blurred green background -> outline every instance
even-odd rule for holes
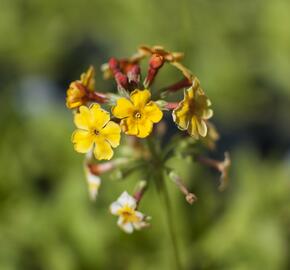
[[[126,0],[120,1],[104,0],[0,0],[0,7],[0,169],[0,270],[22,270],[159,269],[172,269],[171,250],[163,211],[156,193],[152,187],[142,202],[141,209],[153,217],[150,229],[127,236],[116,227],[116,219],[108,211],[108,206],[126,187],[130,193],[134,186],[134,178],[126,183],[104,179],[96,204],[89,201],[82,166],[82,156],[74,152],[70,140],[73,125],[71,113],[65,107],[65,91],[69,83],[91,64],[97,68],[111,56],[121,57],[131,55],[139,44],[162,45],[170,50],[183,51],[186,55],[184,62],[200,79],[203,87],[212,101],[215,112],[214,121],[222,135],[216,156],[221,157],[224,150],[230,150],[233,162],[230,188],[223,193],[217,191],[219,175],[198,165],[177,160],[175,165],[191,189],[197,194],[199,201],[192,206],[187,205],[183,196],[168,182],[185,269],[264,270],[290,270],[290,22],[290,0],[190,0],[169,1],[161,0]],[[100,89],[112,89],[112,82],[103,82],[99,71],[96,82]],[[174,82],[176,74],[169,70],[167,76],[156,83]]]

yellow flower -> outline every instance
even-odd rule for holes
[[[110,121],[110,116],[108,112],[102,109],[99,104],[93,104],[90,108],[83,106],[79,107],[79,112],[75,114],[74,121],[78,129],[74,131],[72,137],[72,141],[74,145],[75,150],[80,153],[87,153],[93,148],[94,154],[96,159],[100,160],[104,159],[108,160],[112,158],[113,154],[112,146],[114,148],[118,146],[120,141],[120,134],[121,130],[118,124]]]
[[[85,104],[88,100],[87,96],[87,92],[93,92],[95,89],[95,71],[93,67],[94,66],[90,66],[88,70],[84,73],[81,76],[80,80],[75,81],[71,83],[67,92],[66,105],[69,109],[73,109]]]
[[[163,114],[159,107],[152,101],[150,101],[151,95],[150,91],[146,89],[142,90],[136,89],[130,95],[130,99],[125,98],[121,98],[117,100],[117,104],[112,108],[112,112],[115,117],[122,119],[120,124],[124,132],[129,135],[134,135],[140,138],[146,137],[152,132],[153,123],[158,123],[162,118]]]
[[[173,112],[173,119],[178,126],[182,130],[187,130],[190,135],[196,139],[200,136],[205,137],[207,134],[207,127],[206,120],[212,117],[213,111],[208,107],[212,104],[199,86],[199,83],[194,83],[190,88],[184,91],[184,99],[180,102],[178,106]]]

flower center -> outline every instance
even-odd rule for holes
[[[136,119],[140,119],[141,118],[141,114],[138,110],[137,112],[135,112],[134,116]]]
[[[93,131],[94,136],[95,135],[99,135],[99,131],[95,129]]]
[[[119,215],[123,217],[124,221],[124,223],[131,222],[136,222],[140,219],[136,216],[135,210],[126,205],[121,209],[119,211]]]

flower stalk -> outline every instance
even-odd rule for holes
[[[190,204],[192,204],[197,201],[197,196],[193,193],[189,192],[187,188],[183,182],[181,178],[176,172],[172,171],[169,174],[170,179],[174,182],[179,189],[185,196],[186,201]]]
[[[175,262],[176,270],[182,270],[180,255],[178,245],[176,232],[174,226],[172,211],[170,200],[164,176],[165,167],[162,160],[162,153],[158,153],[157,149],[161,149],[154,144],[151,138],[148,138],[147,143],[149,149],[151,153],[152,159],[152,164],[153,168],[159,168],[154,175],[153,173],[153,179],[152,179],[155,183],[157,190],[164,207],[169,231],[172,248],[173,253]]]
[[[173,221],[172,208],[170,202],[170,200],[167,188],[163,174],[160,174],[161,179],[159,180],[160,184],[160,192],[163,199],[164,206],[166,214],[166,217],[170,235],[175,261],[176,270],[182,270],[182,266],[181,261],[180,254],[178,246],[177,236],[174,225]]]
[[[179,90],[184,88],[189,87],[192,85],[192,82],[186,78],[185,78],[181,80],[176,83],[173,84],[165,87],[160,90],[160,92],[175,92],[179,91]]]
[[[140,202],[143,197],[143,196],[147,189],[147,181],[143,180],[144,181],[140,181],[137,185],[134,193],[133,196],[135,198],[137,206],[137,208]]]

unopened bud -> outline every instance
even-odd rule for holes
[[[164,57],[158,54],[153,54],[150,59],[149,64],[151,68],[155,69],[159,69],[164,63]]]
[[[122,73],[122,72],[119,71],[115,73],[115,79],[118,85],[126,89],[128,85],[128,81],[127,76]]]
[[[110,69],[114,72],[118,67],[118,62],[116,58],[110,58],[109,62],[108,63]]]

